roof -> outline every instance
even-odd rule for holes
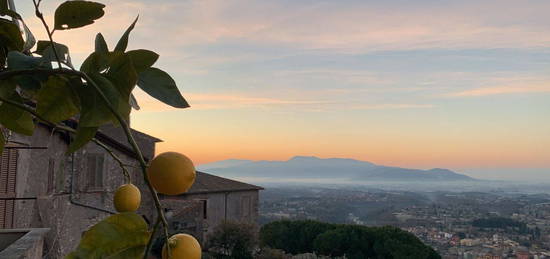
[[[258,186],[254,185],[229,179],[198,171],[197,170],[195,181],[191,188],[184,194],[194,194],[209,193],[226,192],[249,191],[258,190],[262,190],[265,188]]]
[[[96,133],[95,137],[100,141],[109,146],[115,148],[129,156],[139,159],[137,155],[134,151],[132,147],[128,142],[126,135],[122,127],[116,127],[113,125],[105,125],[100,127]],[[147,143],[155,143],[162,142],[162,140],[142,132],[136,130],[130,127],[131,132],[139,147],[146,161],[152,159],[154,156],[154,149],[148,150],[144,144]],[[71,120],[63,121],[66,125],[74,129],[77,129],[78,123],[76,120],[72,119]],[[70,138],[66,134],[63,138],[65,141],[70,142]],[[39,124],[49,128],[50,126],[43,124]]]
[[[96,138],[104,143],[109,145],[130,156],[138,159],[138,157],[129,143],[127,139],[126,135],[124,131],[121,127],[117,127],[110,125],[106,125],[99,128],[98,132],[96,134]],[[147,145],[155,143],[162,142],[162,140],[131,128],[131,132],[139,147],[145,160],[148,161],[154,157],[154,149]]]
[[[116,127],[111,124],[109,124],[101,127],[100,126],[99,132],[100,132],[120,142],[124,145],[126,145],[130,146],[127,144],[127,140],[126,135],[122,127]],[[162,142],[162,140],[147,134],[131,128],[132,133],[135,138],[145,138],[153,142]]]

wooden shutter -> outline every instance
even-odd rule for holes
[[[203,219],[207,219],[208,217],[208,200],[202,200],[203,215]]]
[[[18,156],[17,150],[13,149],[5,149],[2,154],[0,160],[0,224],[0,228],[12,228],[13,226],[14,207],[15,203],[14,199],[16,196],[16,186],[17,166],[17,162]]]
[[[89,154],[87,158],[87,185],[88,189],[93,190],[100,190],[103,186],[103,181],[104,159],[104,154]]]

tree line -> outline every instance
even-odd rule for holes
[[[441,258],[434,249],[424,244],[412,234],[395,227],[388,226],[380,227],[369,227],[357,225],[333,224],[309,220],[294,221],[284,220],[270,223],[263,226],[260,231],[260,245],[283,250],[291,254],[312,253],[334,257],[344,256],[349,259],[370,258],[391,258],[432,259]]]

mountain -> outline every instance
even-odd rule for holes
[[[297,156],[285,161],[262,161],[240,160],[233,159],[220,161],[198,166],[198,170],[203,170],[226,177],[254,177],[284,179],[333,179],[337,178],[342,179],[362,181],[470,181],[474,179],[465,175],[460,174],[447,169],[436,168],[427,170],[401,168],[378,165],[365,161],[351,159],[337,158],[332,158],[324,159],[308,156]]]
[[[202,165],[200,167],[201,170],[206,170],[214,168],[224,168],[242,165],[242,164],[254,162],[251,160],[229,159],[227,160],[218,161]]]

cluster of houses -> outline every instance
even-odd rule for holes
[[[61,258],[76,247],[83,232],[92,225],[115,212],[112,201],[115,189],[126,181],[118,163],[105,150],[93,143],[70,155],[65,154],[71,139],[66,133],[56,131],[45,125],[39,125],[32,136],[26,136],[4,132],[9,138],[0,160],[0,247],[2,238],[2,229],[24,229],[47,228],[42,251],[42,258]],[[261,187],[220,177],[202,172],[197,172],[196,182],[187,193],[177,196],[160,196],[172,232],[184,232],[194,235],[203,245],[216,226],[225,220],[245,222],[256,222],[258,215],[259,191]],[[111,127],[102,127],[95,137],[108,146],[128,167],[133,182],[142,192],[142,204],[137,212],[150,222],[155,220],[155,207],[146,187],[134,153],[129,145],[121,128]],[[155,153],[155,144],[161,140],[133,129],[133,134],[146,159],[152,159]]]

